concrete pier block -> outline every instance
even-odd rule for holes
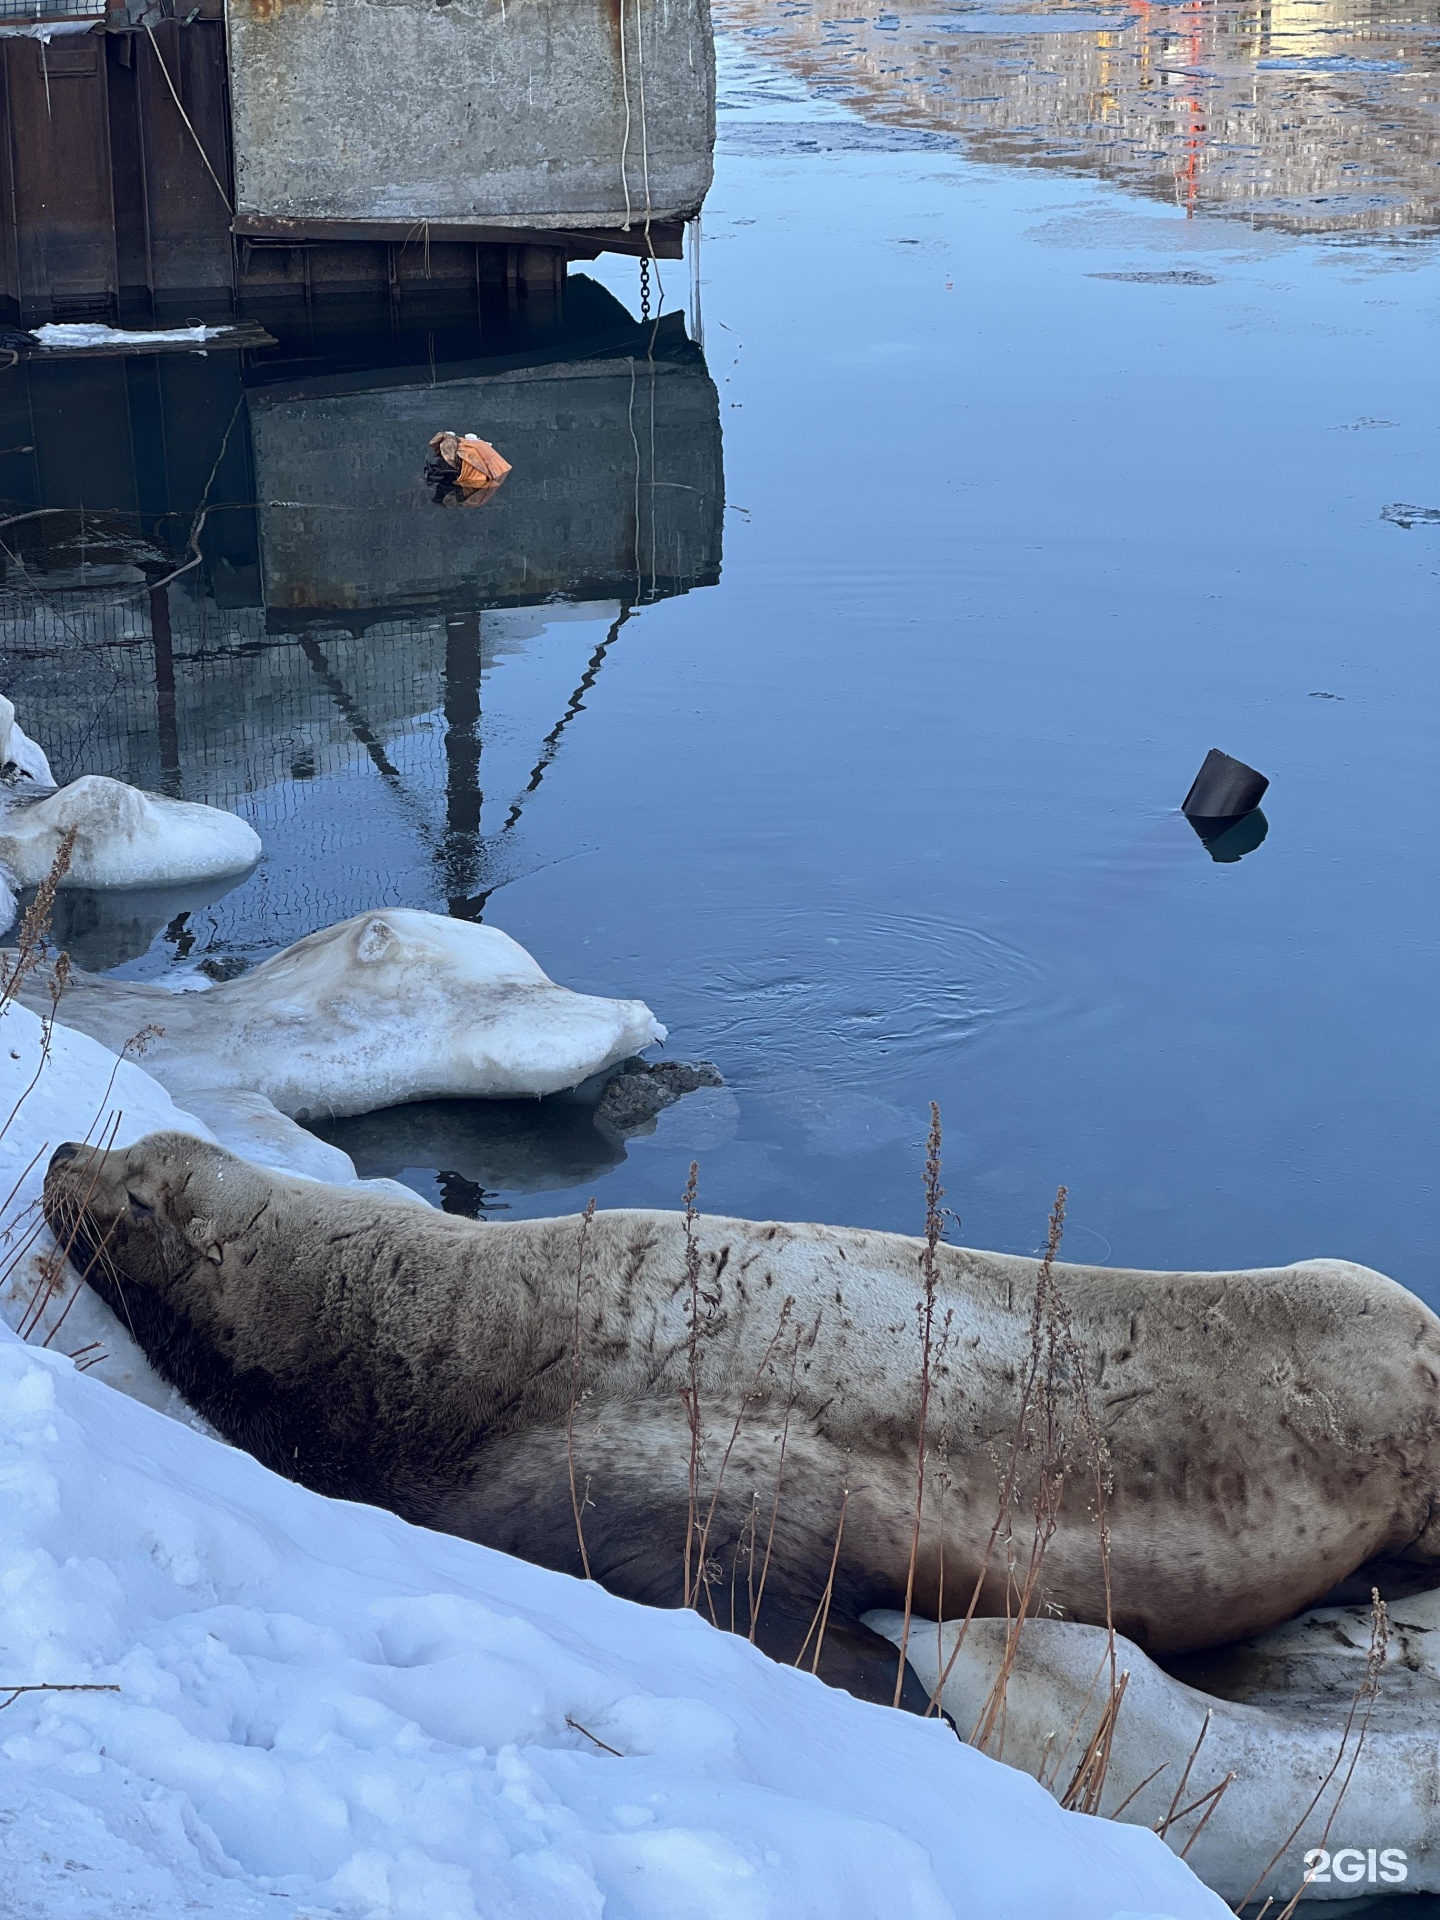
[[[710,185],[714,138],[715,68],[708,0],[227,0],[238,230],[259,218],[347,223],[374,223],[381,239],[400,223],[415,222],[417,243],[426,223],[526,230],[639,228],[693,217]]]

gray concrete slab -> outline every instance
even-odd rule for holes
[[[237,214],[307,219],[469,223],[523,229],[618,227],[692,217],[711,183],[716,80],[708,0],[227,0]]]

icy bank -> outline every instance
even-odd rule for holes
[[[413,910],[385,909],[313,933],[240,978],[191,993],[79,974],[65,992],[63,1019],[115,1049],[146,1025],[164,1029],[146,1048],[146,1069],[177,1097],[199,1088],[253,1090],[295,1119],[354,1114],[426,1098],[511,1098],[560,1092],[664,1039],[665,1030],[643,1002],[586,996],[555,984],[520,945],[499,930]],[[32,1007],[48,1002],[44,982],[34,976],[22,995]]]
[[[118,1691],[20,1695],[0,1725],[0,1872],[13,1913],[57,1920],[182,1912],[362,1920],[819,1920],[1101,1920],[1120,1913],[1221,1920],[1226,1910],[1152,1834],[1062,1812],[1037,1784],[963,1747],[946,1729],[839,1695],[685,1613],[658,1613],[371,1509],[325,1500],[76,1373],[70,1362],[0,1335],[0,1575],[3,1678],[116,1686]]]

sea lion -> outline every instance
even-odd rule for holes
[[[890,1233],[634,1210],[496,1225],[435,1214],[262,1171],[213,1146],[163,1132],[107,1154],[60,1148],[46,1177],[46,1216],[159,1370],[226,1437],[302,1483],[574,1573],[582,1570],[576,1507],[592,1575],[626,1597],[668,1605],[689,1595],[718,1619],[797,1652],[830,1582],[829,1631],[903,1602],[911,1567],[922,1377],[917,1316],[923,1243]],[[1116,1624],[1153,1654],[1224,1643],[1291,1617],[1376,1554],[1440,1559],[1440,1320],[1383,1275],[1334,1261],[1260,1272],[1190,1275],[1056,1267],[1110,1460],[1109,1560]],[[917,1612],[962,1613],[983,1561],[1029,1350],[1035,1262],[938,1245],[929,1403],[930,1480],[912,1586]],[[1072,1460],[1037,1596],[1048,1611],[1095,1623],[1107,1609],[1090,1482]],[[991,1562],[979,1611],[1002,1615],[1012,1603],[1003,1553]],[[1022,1456],[1013,1523],[1023,1558],[1037,1458]]]
[[[526,950],[500,930],[415,910],[388,909],[353,917],[305,937],[242,976],[179,995],[161,986],[69,972],[61,1018],[119,1053],[140,1030],[152,1029],[144,1054],[146,1070],[176,1097],[201,1089],[244,1089],[260,1093],[294,1120],[349,1115],[428,1098],[514,1098],[562,1091],[667,1037],[644,1003],[578,994],[552,982]],[[26,975],[19,997],[39,1012],[49,1009],[51,975],[39,967]]]

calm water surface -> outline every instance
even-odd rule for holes
[[[693,1093],[628,1142],[604,1135],[575,1103],[413,1109],[333,1128],[366,1172],[395,1172],[450,1206],[510,1218],[584,1205],[675,1204],[693,1156],[707,1210],[916,1228],[928,1101],[944,1111],[948,1196],[970,1244],[1032,1249],[1058,1182],[1069,1187],[1072,1259],[1199,1268],[1336,1254],[1384,1268],[1440,1304],[1432,1219],[1440,1108],[1436,983],[1440,519],[1440,307],[1433,121],[1440,39],[1435,8],[919,9],[852,17],[727,3],[718,177],[703,223],[703,362],[675,319],[647,353],[610,297],[639,313],[635,263],[601,261],[578,297],[603,345],[550,369],[435,371],[444,401],[403,368],[379,401],[337,373],[251,391],[245,414],[253,492],[265,607],[255,612],[241,535],[174,594],[177,718],[155,720],[145,594],[105,595],[102,563],[141,579],[144,554],[32,555],[0,634],[21,716],[66,774],[93,767],[239,808],[267,840],[263,866],[231,893],[73,925],[78,952],[134,975],[260,956],[342,915],[387,902],[485,916],[577,989],[645,997],[671,1029],[670,1057],[715,1060],[727,1086]],[[447,424],[494,437],[517,471],[486,516],[394,511],[361,475],[391,460]],[[1211,745],[1268,773],[1267,838],[1237,861],[1213,861],[1176,808]],[[361,614],[306,616],[342,576]],[[663,267],[665,311],[684,305],[687,267]],[[197,443],[225,426],[210,402],[193,410]]]

